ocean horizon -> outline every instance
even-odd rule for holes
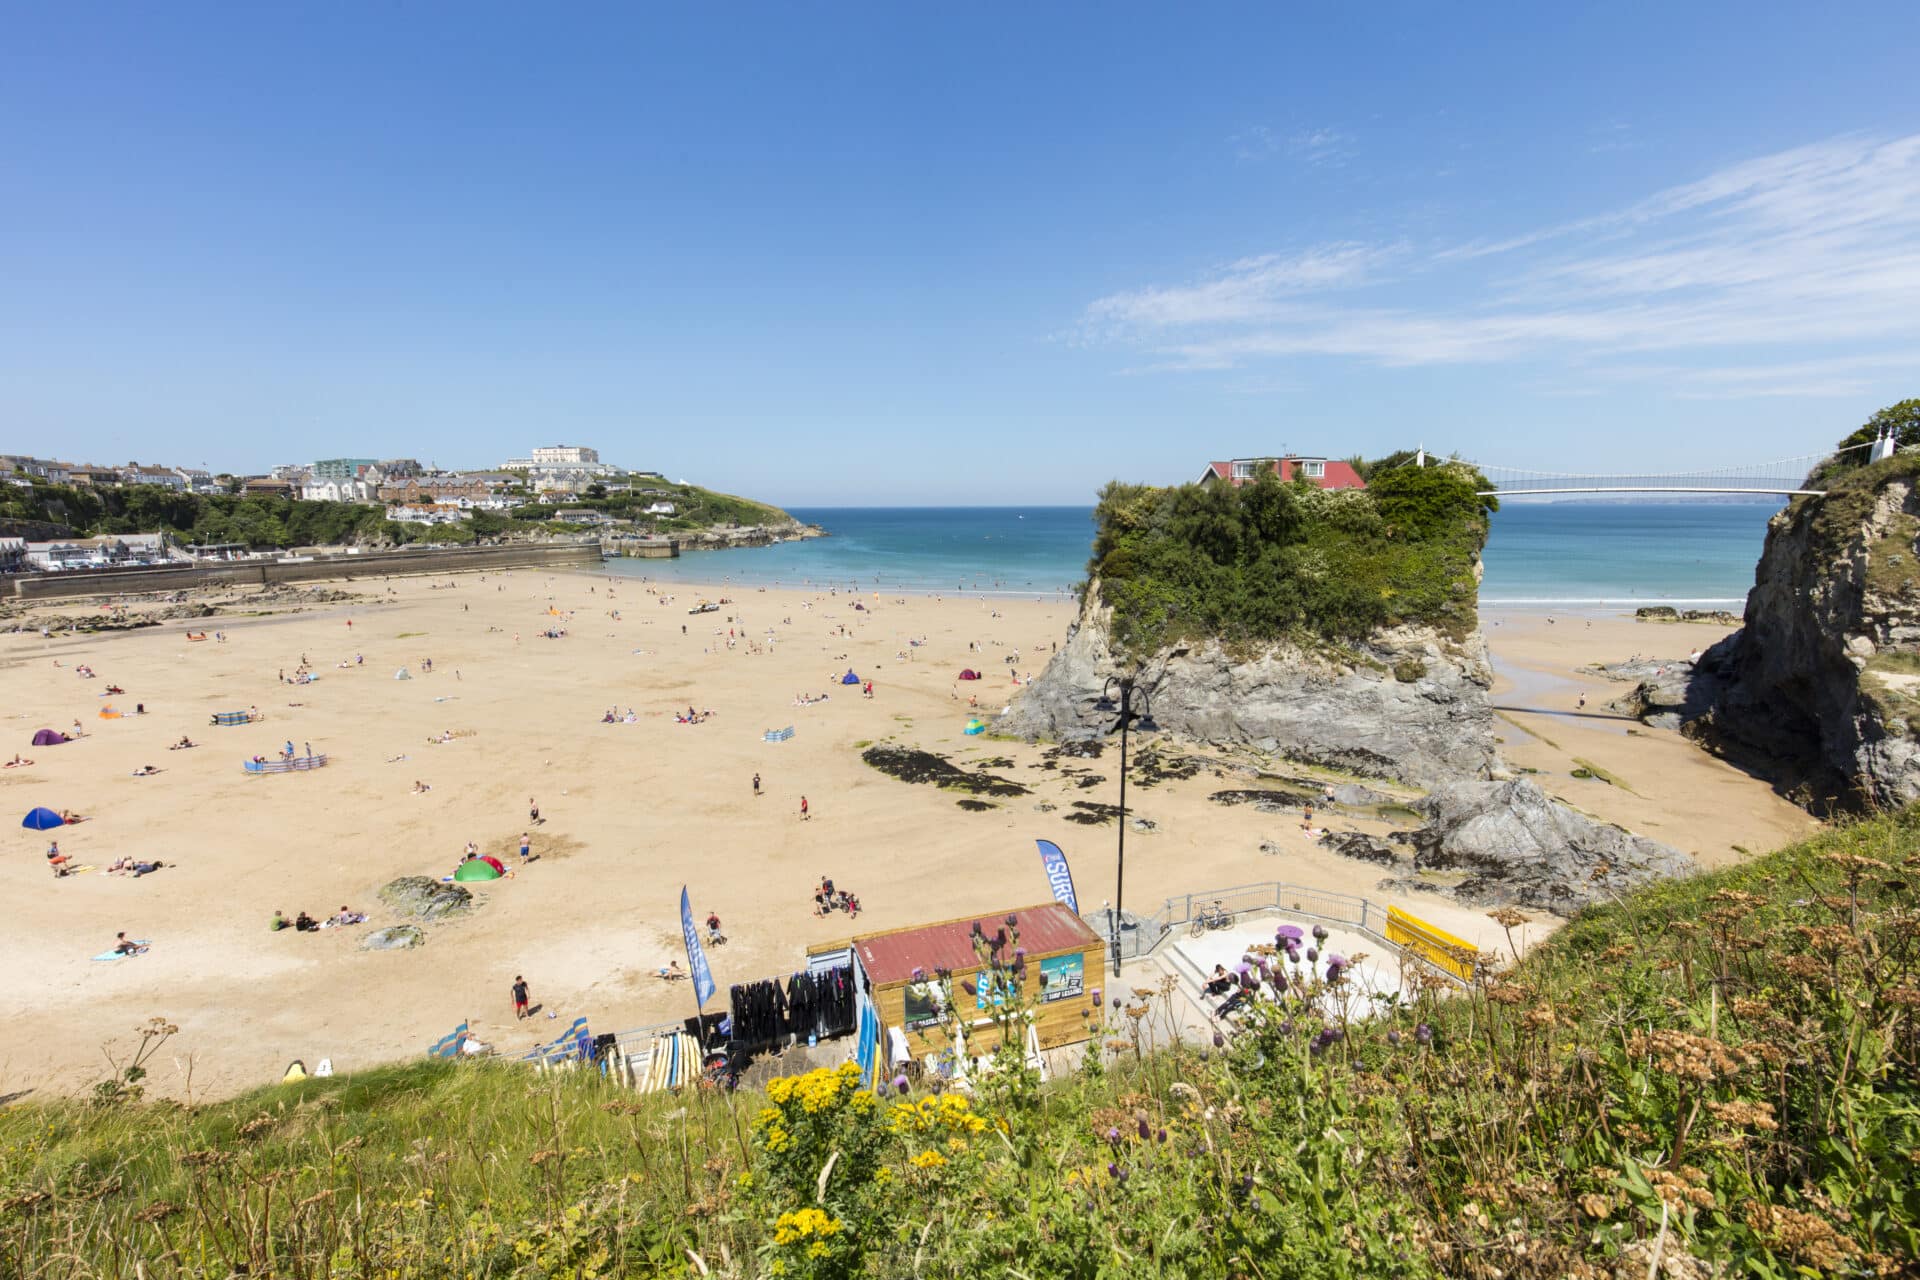
[[[689,553],[673,560],[626,559],[608,562],[610,571],[655,581],[893,591],[916,594],[958,592],[986,596],[1039,597],[1067,595],[1085,578],[1093,533],[1092,506],[792,507],[791,515],[827,530],[828,537],[755,548]],[[1767,521],[1780,507],[1773,502],[1598,502],[1509,503],[1493,516],[1479,601],[1486,608],[1674,606],[1736,608],[1744,603],[1764,542]]]

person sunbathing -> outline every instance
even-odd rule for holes
[[[16,754],[14,758],[0,767],[11,768],[30,766],[35,762]]]
[[[109,695],[122,695],[126,692],[123,688],[114,684],[109,684],[104,692]]]
[[[158,859],[150,862],[142,861],[134,861],[127,870],[135,878],[152,873],[162,868],[166,865]]]
[[[70,810],[63,809],[60,814],[63,823],[69,825],[76,824],[85,820],[84,816],[76,813]]]
[[[189,737],[183,735],[182,739],[177,743],[170,746],[169,750],[191,749],[197,746]]]
[[[416,779],[413,784],[412,790],[413,794],[423,794],[432,790],[431,786],[420,780]]]
[[[343,904],[338,913],[332,918],[331,923],[337,926],[353,925],[365,922],[367,918],[365,913],[354,912],[347,906]]]
[[[137,769],[132,772],[132,776],[139,777],[152,776],[160,772],[156,767],[150,764],[146,764]]]

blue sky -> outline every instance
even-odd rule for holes
[[[1920,5],[1860,4],[1837,11],[1746,5],[1378,5],[1358,14],[1277,6],[545,6],[469,5],[13,5],[0,22],[0,450],[249,469],[325,455],[416,456],[449,465],[489,465],[538,443],[594,443],[611,459],[790,504],[1085,501],[1105,479],[1188,479],[1207,458],[1291,448],[1344,455],[1420,442],[1488,461],[1596,471],[1626,454],[1674,469],[1807,453],[1920,386],[1920,102],[1912,87]]]

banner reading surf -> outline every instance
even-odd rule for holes
[[[690,975],[694,984],[698,1007],[703,1008],[706,1001],[714,995],[716,988],[711,972],[696,930],[687,889],[683,886],[680,907]]]
[[[1078,914],[1077,898],[1066,856],[1056,843],[1042,839],[1036,840],[1046,876],[1056,901]]]

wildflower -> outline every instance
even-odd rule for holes
[[[1092,1003],[1097,1006],[1101,1003],[1103,992],[1102,988],[1096,988],[1091,991],[1090,999]]]
[[[1212,1037],[1213,1043],[1216,1048],[1223,1048],[1226,1042],[1224,1034],[1220,1030],[1215,1030]]]
[[[1163,1145],[1167,1143],[1168,1139],[1168,1132],[1166,1128],[1162,1127],[1157,1132],[1157,1141]]]
[[[1282,924],[1276,930],[1276,939],[1280,941],[1282,945],[1299,942],[1304,936],[1302,929],[1298,925],[1288,924]]]
[[[924,968],[916,966],[911,972],[911,979],[916,982],[923,981],[925,976]]]
[[[1323,925],[1317,924],[1312,929],[1312,935],[1318,943],[1324,943],[1329,935],[1328,931]]]
[[[1010,928],[1017,927],[1017,915],[1010,914],[1005,917],[1005,924]]]
[[[1014,958],[1016,963],[1023,961],[1027,954],[1024,948],[1017,947],[1014,952]]]
[[[972,995],[977,994],[977,988],[975,983],[970,980],[964,980],[962,985],[967,994]]]
[[[947,1164],[947,1160],[937,1152],[929,1150],[918,1153],[908,1162],[915,1167],[922,1169],[931,1169],[941,1167]]]
[[[1119,1144],[1121,1136],[1117,1127],[1110,1127],[1107,1131],[1106,1138],[1109,1143],[1116,1146]]]
[[[1415,1034],[1416,1041],[1423,1046],[1431,1044],[1433,1037],[1433,1031],[1430,1025],[1423,1022],[1416,1027]]]
[[[1314,947],[1309,947],[1306,951],[1306,958],[1310,964],[1318,961],[1319,955],[1318,949]]]
[[[1112,1006],[1116,1011],[1122,1007],[1122,999],[1116,996],[1112,1000]]]
[[[1386,1039],[1390,1046],[1397,1047],[1400,1045],[1402,1037],[1399,1031],[1396,1029],[1387,1031]]]
[[[1143,1116],[1137,1119],[1137,1130],[1141,1141],[1145,1142],[1150,1140],[1151,1136],[1151,1130],[1147,1120]]]
[[[896,1091],[901,1094],[906,1094],[909,1090],[909,1082],[907,1078],[903,1073],[895,1077],[893,1083]]]

